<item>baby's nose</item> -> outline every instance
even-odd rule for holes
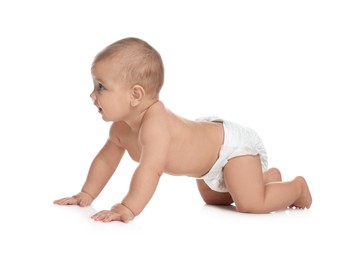
[[[90,95],[91,98],[94,103],[96,99],[96,98],[94,90]]]

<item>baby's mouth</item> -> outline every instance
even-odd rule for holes
[[[97,107],[99,113],[103,112],[102,111],[102,108],[96,103],[93,104]]]

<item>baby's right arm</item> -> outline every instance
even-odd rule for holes
[[[110,132],[110,137],[104,146],[100,151],[93,161],[89,170],[87,178],[84,184],[81,192],[73,196],[54,201],[55,204],[62,205],[74,205],[87,206],[91,204],[94,199],[98,196],[109,180],[115,171],[125,151],[120,145],[117,138],[115,138],[114,133],[113,125]]]
[[[81,191],[88,194],[95,199],[100,193],[114,173],[126,149],[120,147],[112,141],[108,140],[105,145],[98,154],[95,158],[92,163],[85,183]]]

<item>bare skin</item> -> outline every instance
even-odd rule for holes
[[[234,201],[229,192],[217,192],[211,189],[203,180],[199,179],[197,179],[197,183],[199,191],[205,203],[211,205],[229,205],[233,203]],[[269,183],[272,182],[280,182],[282,181],[282,177],[280,171],[276,168],[272,168],[268,170],[263,174],[263,179],[264,185]]]
[[[57,200],[53,203],[60,205],[72,205],[89,206],[100,193],[115,171],[125,151],[127,151],[133,160],[139,163],[133,175],[128,193],[121,202],[116,204],[109,210],[104,210],[92,216],[94,220],[103,222],[116,221],[128,222],[141,213],[153,195],[163,172],[177,176],[201,177],[208,172],[217,159],[224,137],[223,127],[221,123],[191,121],[176,115],[167,109],[157,96],[147,95],[145,90],[140,85],[126,86],[113,76],[114,65],[111,59],[105,59],[95,64],[92,71],[95,88],[91,95],[93,100],[104,120],[113,122],[107,142],[92,162],[87,178],[81,192],[73,196]],[[258,156],[242,156],[230,160],[224,169],[224,176],[229,193],[220,193],[210,190],[202,180],[197,181],[200,193],[205,202],[211,204],[228,204],[235,202],[236,207],[240,212],[263,213],[285,208],[292,205],[301,208],[309,208],[312,201],[310,193],[305,181],[301,176],[289,182],[281,182],[281,176],[278,170],[274,168],[263,174]]]

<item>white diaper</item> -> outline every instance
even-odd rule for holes
[[[200,118],[196,121],[201,121],[222,122],[224,129],[224,142],[221,148],[219,153],[219,157],[208,173],[197,179],[203,179],[208,186],[213,190],[219,192],[228,192],[227,188],[224,182],[223,169],[224,167],[230,159],[238,156],[249,155],[259,155],[260,157],[263,172],[267,171],[267,156],[266,151],[260,138],[257,133],[253,130],[249,128],[241,126],[235,123],[230,122],[216,117],[203,117],[205,118]]]

